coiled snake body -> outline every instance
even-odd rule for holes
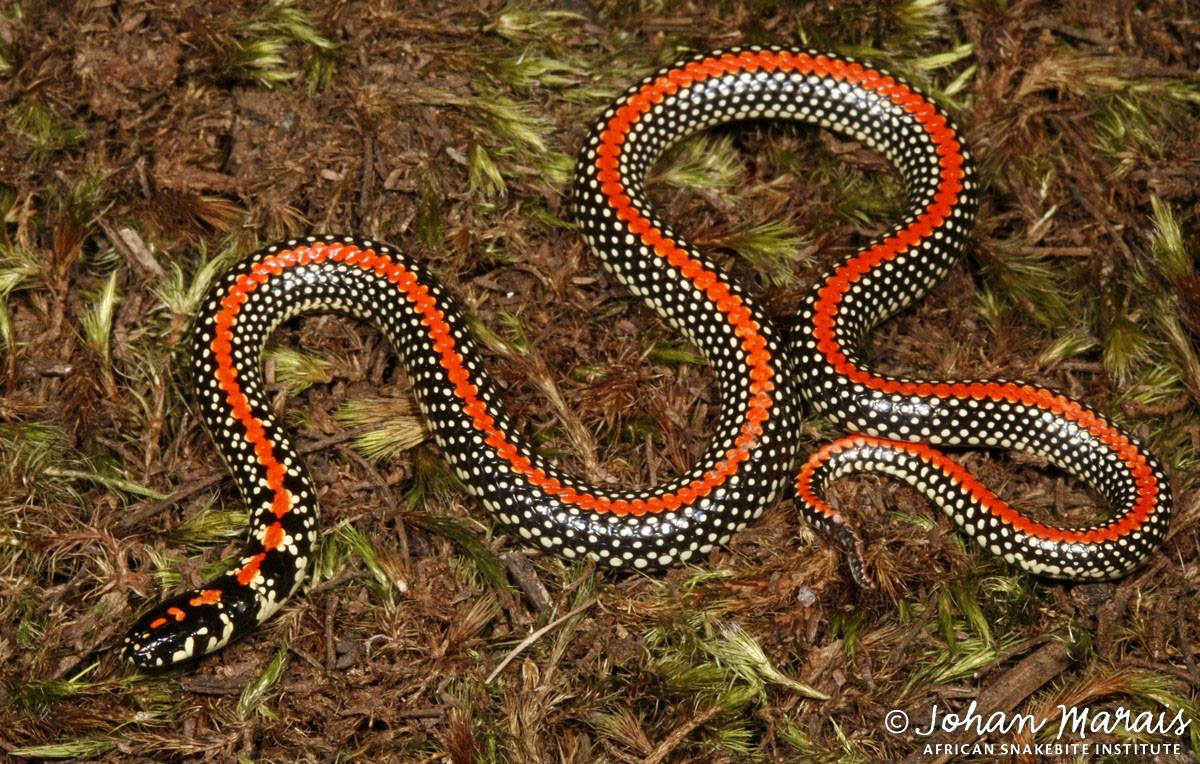
[[[700,559],[793,489],[805,517],[849,548],[854,576],[866,583],[857,536],[822,495],[829,482],[845,473],[871,471],[897,476],[925,494],[980,545],[1031,572],[1067,579],[1106,579],[1124,575],[1150,554],[1164,536],[1171,508],[1167,480],[1154,457],[1102,414],[1045,387],[1003,381],[929,382],[871,372],[855,351],[870,328],[924,295],[962,254],[978,200],[972,163],[955,126],[931,100],[893,76],[848,59],[800,50],[751,48],[710,53],[661,70],[629,89],[591,131],[577,166],[573,206],[582,233],[609,272],[697,346],[714,368],[722,406],[710,444],[696,466],[672,481],[644,491],[618,491],[584,484],[541,458],[505,414],[462,315],[448,294],[424,268],[383,243],[338,237],[314,237],[268,246],[235,267],[212,288],[195,325],[192,373],[203,418],[251,509],[251,539],[244,557],[230,573],[157,605],[132,628],[124,654],[141,667],[160,667],[215,651],[275,613],[302,583],[318,533],[316,492],[302,462],[265,397],[259,356],[278,323],[308,311],[339,311],[365,319],[382,329],[401,357],[435,441],[472,494],[506,527],[547,551],[570,559],[590,555],[606,567],[647,570]],[[748,119],[785,119],[817,124],[870,145],[894,163],[906,185],[910,212],[895,227],[831,269],[816,284],[793,330],[785,335],[726,274],[657,218],[644,193],[646,172],[667,147],[705,127]],[[1011,448],[1040,455],[1096,488],[1115,509],[1114,518],[1088,528],[1058,529],[1022,516],[931,445]],[[818,450],[797,473],[801,399],[852,433]]]

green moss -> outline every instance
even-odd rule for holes
[[[801,261],[804,250],[811,245],[811,240],[799,232],[788,222],[777,220],[748,221],[713,242],[732,250],[751,264],[767,283],[777,286],[787,286],[795,282],[795,267]]]
[[[221,542],[240,537],[244,534],[249,518],[249,513],[243,510],[219,510],[209,506],[183,521],[166,535],[166,542],[173,547],[183,547],[196,551],[203,550]]]
[[[246,686],[239,697],[236,708],[238,717],[243,720],[247,720],[254,716],[260,716],[273,720],[278,717],[265,705],[269,698],[274,694],[276,686],[282,677],[287,666],[288,649],[286,644],[281,644],[273,658],[258,676]]]
[[[56,155],[82,143],[87,136],[86,129],[67,118],[62,116],[50,105],[34,100],[23,100],[8,108],[5,117],[5,125],[10,135],[24,142],[36,162],[45,163]]]
[[[86,343],[100,358],[106,365],[110,360],[110,341],[115,313],[120,298],[117,288],[118,272],[114,271],[105,283],[104,287],[92,298],[81,320],[83,335]]]
[[[395,458],[424,441],[427,435],[421,418],[408,398],[394,399],[384,399],[377,398],[347,401],[334,412],[334,419],[346,426],[371,428],[354,438],[354,448],[368,458],[377,461],[387,461]]]
[[[36,716],[49,712],[62,701],[87,692],[96,686],[93,682],[86,681],[85,677],[93,672],[99,665],[94,663],[66,679],[32,680],[13,689],[11,700],[27,714]]]
[[[333,378],[332,371],[335,362],[312,353],[300,351],[288,347],[276,346],[267,348],[264,352],[265,362],[273,368],[276,381],[284,385],[289,395],[294,396],[315,385],[330,383]]]
[[[331,77],[334,43],[317,31],[308,14],[293,0],[268,0],[250,22],[233,26],[229,35],[218,40],[221,75],[225,78],[237,81],[255,82],[269,88],[281,87],[301,76],[301,72],[289,66],[287,52],[294,46],[307,46],[315,51],[307,72],[308,86],[314,90]]]

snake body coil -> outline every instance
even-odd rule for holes
[[[578,162],[573,203],[580,230],[608,271],[698,347],[714,368],[721,401],[719,420],[706,452],[692,469],[669,483],[644,491],[616,491],[582,483],[542,459],[507,418],[459,309],[423,267],[381,242],[316,236],[267,247],[235,267],[213,287],[196,322],[192,372],[202,415],[251,509],[251,541],[238,567],[206,585],[163,602],[138,621],[126,639],[126,657],[141,667],[160,667],[215,651],[271,616],[301,586],[318,533],[316,491],[264,392],[259,360],[266,341],[278,323],[306,311],[339,311],[379,326],[399,352],[435,441],[469,490],[506,528],[566,559],[592,555],[605,567],[647,570],[699,559],[777,502],[793,480],[798,504],[809,519],[849,547],[855,576],[866,583],[857,536],[822,496],[828,482],[851,471],[893,474],[924,492],[979,544],[1029,571],[1067,579],[1106,579],[1126,574],[1152,552],[1165,533],[1171,504],[1167,482],[1155,458],[1104,416],[1049,389],[1005,381],[931,382],[879,375],[855,354],[860,340],[873,326],[924,295],[961,255],[978,200],[974,171],[957,129],[932,101],[891,75],[847,59],[800,50],[754,48],[711,53],[662,70],[630,88],[593,128]],[[748,119],[784,119],[818,124],[879,149],[906,181],[910,212],[895,228],[831,269],[817,283],[791,335],[783,334],[741,289],[655,215],[644,194],[647,170],[668,146],[705,127]],[[1112,519],[1089,528],[1060,529],[1029,520],[995,496],[958,465],[926,444],[996,447],[1037,453],[1097,488],[1117,511]],[[797,473],[800,398],[853,433],[818,450]]]

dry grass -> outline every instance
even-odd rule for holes
[[[1200,592],[1200,278],[1195,271],[1199,217],[1200,21],[1183,0],[1149,4],[906,1],[791,4],[767,0],[516,3],[125,2],[63,4],[18,0],[0,9],[0,720],[0,750],[19,758],[517,762],[546,761],[882,761],[910,755],[917,742],[882,731],[887,711],[980,704],[1030,713],[1066,701],[1186,713],[1194,724],[1181,741],[1196,755]],[[970,548],[910,490],[869,478],[843,480],[837,496],[870,532],[870,563],[890,588],[884,595],[856,591],[837,552],[783,504],[701,564],[656,577],[614,578],[537,554],[495,531],[424,440],[394,356],[377,332],[339,317],[310,317],[286,325],[272,341],[273,383],[320,487],[325,528],[312,587],[255,635],[185,671],[130,677],[114,650],[138,610],[164,593],[225,568],[236,553],[244,508],[188,404],[175,356],[201,293],[215,273],[265,240],[306,230],[353,232],[394,242],[429,262],[471,309],[512,413],[542,450],[579,474],[641,486],[683,470],[702,448],[716,408],[710,376],[693,352],[601,271],[570,225],[566,200],[572,159],[592,118],[630,81],[687,50],[766,42],[803,43],[873,56],[923,83],[959,113],[981,166],[985,193],[971,258],[925,301],[872,337],[880,366],[927,375],[1028,377],[1099,405],[1149,441],[1171,469],[1178,507],[1171,538],[1145,569],[1116,584],[1063,586],[1026,576]],[[903,208],[897,183],[864,148],[807,128],[756,124],[697,137],[657,169],[652,193],[663,214],[727,265],[783,321],[829,261],[887,225]],[[970,454],[968,463],[988,484],[1045,516],[1094,517],[1077,486],[1000,454]],[[814,443],[834,433],[814,419],[803,435]]]

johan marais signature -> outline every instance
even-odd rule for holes
[[[1142,734],[1179,736],[1186,733],[1191,723],[1182,709],[1169,717],[1167,712],[1135,711],[1122,707],[1110,710],[1095,710],[1085,707],[1072,707],[1058,704],[1056,741],[1072,733],[1080,739],[1097,734],[1109,735],[1118,730]],[[928,737],[938,733],[973,732],[977,735],[1023,733],[1038,734],[1054,717],[1038,718],[1032,714],[1010,714],[1000,710],[983,717],[977,711],[977,702],[973,700],[963,714],[944,711],[936,704],[932,705],[928,726],[915,726],[911,731],[917,736]],[[886,715],[885,724],[891,733],[900,734],[908,730],[909,724],[907,716],[903,711],[895,710]]]

